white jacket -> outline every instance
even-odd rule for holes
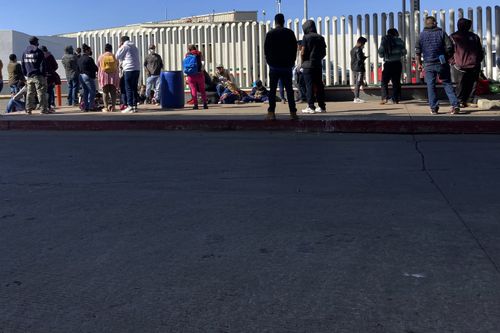
[[[139,51],[133,42],[127,41],[117,50],[116,57],[119,61],[123,71],[140,71],[141,67],[139,55]]]

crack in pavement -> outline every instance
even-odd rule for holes
[[[466,230],[472,237],[476,244],[486,257],[493,266],[496,272],[500,274],[500,267],[488,252],[467,222],[453,205],[451,201],[448,197],[444,191],[435,180],[432,175],[429,169],[427,168],[425,155],[419,146],[420,142],[416,139],[415,135],[412,135],[415,146],[414,145],[416,152],[421,156],[421,171],[425,173],[431,183],[442,197],[448,206],[458,219]]]

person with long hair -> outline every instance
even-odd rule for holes
[[[387,35],[383,37],[378,52],[380,57],[384,59],[384,66],[382,74],[381,93],[382,100],[381,104],[385,104],[392,100],[393,103],[399,103],[401,96],[401,77],[403,65],[402,64],[402,59],[407,53],[404,43],[399,36],[398,30],[392,28],[387,31]],[[391,98],[389,98],[389,82],[392,82],[393,90],[393,94]]]

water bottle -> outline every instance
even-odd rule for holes
[[[440,63],[443,65],[447,63],[446,59],[444,55],[440,55],[439,58]]]

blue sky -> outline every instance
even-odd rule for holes
[[[0,13],[0,30],[16,30],[35,35],[46,35],[110,27],[142,22],[164,20],[167,11],[168,18],[175,18],[210,13],[214,10],[220,12],[234,10],[259,10],[259,20],[263,9],[268,13],[266,19],[271,19],[275,13],[275,0],[184,0],[180,1],[164,0],[149,0],[145,1],[129,0],[116,1],[108,0],[63,1],[59,0],[44,1],[41,5],[39,0],[22,0],[23,8],[18,5],[2,5],[3,9]],[[345,1],[341,0],[309,0],[309,16],[334,16],[394,11],[400,9],[402,1],[396,0]],[[422,0],[422,9],[441,9],[499,5],[498,1],[483,0],[479,1],[471,0],[440,1]],[[284,12],[287,17],[302,17],[303,7],[303,0],[282,0]]]

